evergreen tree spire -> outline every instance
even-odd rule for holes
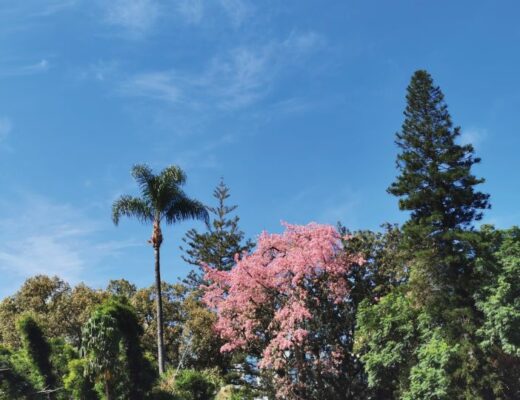
[[[201,233],[194,229],[190,229],[182,240],[186,244],[186,248],[181,247],[181,250],[185,253],[182,257],[185,262],[198,267],[197,270],[192,270],[184,281],[189,286],[194,288],[200,285],[203,281],[201,267],[201,263],[206,263],[219,270],[230,270],[234,263],[235,254],[250,250],[254,247],[254,243],[249,239],[244,242],[244,232],[240,230],[238,225],[240,218],[236,215],[230,218],[230,214],[237,210],[237,205],[227,205],[226,202],[230,196],[229,189],[222,178],[213,193],[213,197],[217,200],[217,205],[213,207],[208,207],[211,220],[206,223],[207,232]]]
[[[455,140],[460,136],[460,127],[454,127],[440,88],[434,85],[432,78],[425,70],[418,70],[413,76],[407,91],[407,106],[404,113],[405,117],[401,132],[397,133],[396,143],[402,152],[397,156],[397,167],[400,173],[396,180],[388,189],[389,193],[400,197],[399,209],[412,211],[410,223],[426,225],[431,225],[433,235],[445,233],[450,230],[470,227],[472,222],[482,218],[481,210],[489,208],[488,195],[474,190],[474,186],[483,183],[485,179],[477,178],[471,173],[471,167],[481,161],[475,157],[472,144],[458,145]]]

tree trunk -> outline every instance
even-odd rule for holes
[[[156,296],[157,318],[157,338],[158,356],[158,360],[159,374],[162,375],[164,371],[164,350],[163,327],[163,317],[162,296],[161,287],[160,264],[160,244],[154,245],[155,261],[155,274]]]
[[[110,390],[108,380],[105,380],[105,394],[106,400],[111,400]]]

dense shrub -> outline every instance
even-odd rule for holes
[[[223,384],[223,379],[215,369],[199,371],[191,369],[185,369],[177,372],[173,370],[168,370],[161,378],[161,382],[160,387],[164,392],[174,394],[176,399],[189,400],[204,400],[213,399]]]

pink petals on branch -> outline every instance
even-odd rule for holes
[[[363,259],[356,255],[346,255],[341,242],[350,238],[341,236],[333,226],[314,224],[303,226],[284,224],[286,231],[281,234],[263,233],[259,238],[256,250],[251,254],[236,258],[236,266],[229,272],[218,271],[206,265],[206,279],[213,283],[205,289],[205,302],[217,312],[218,318],[215,329],[226,342],[220,351],[246,350],[252,346],[263,348],[259,368],[284,368],[293,353],[304,354],[304,360],[332,368],[342,361],[342,353],[327,345],[318,355],[306,355],[313,332],[308,328],[318,320],[316,313],[320,312],[320,304],[327,303],[332,306],[346,301],[350,290],[348,274],[352,265],[364,263]]]

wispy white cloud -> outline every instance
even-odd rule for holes
[[[8,137],[12,130],[13,126],[12,122],[9,118],[4,116],[5,117],[0,117],[0,144],[5,141],[6,138]]]
[[[57,13],[64,11],[73,7],[79,4],[79,0],[49,0],[44,2],[40,2],[40,7],[42,8],[37,8],[33,9],[33,13],[30,15],[37,17],[44,17],[51,16]]]
[[[245,0],[116,0],[108,1],[98,0],[103,17],[104,22],[124,30],[128,38],[141,38],[153,31],[162,22],[166,21],[177,26],[189,25],[220,26],[226,25],[236,28],[241,27],[246,20],[253,15],[253,8],[250,3]]]
[[[42,59],[33,63],[14,65],[13,64],[7,65],[0,65],[0,77],[5,77],[22,76],[33,75],[43,73],[49,70],[50,66],[50,62],[46,59]]]
[[[460,138],[460,144],[472,144],[476,148],[480,147],[483,141],[487,138],[488,134],[485,129],[472,128],[462,131]]]
[[[134,75],[121,84],[121,93],[128,95],[163,100],[170,103],[198,108],[203,107],[211,107],[223,110],[233,110],[249,106],[266,97],[270,92],[277,79],[281,76],[287,67],[298,64],[323,44],[324,40],[321,36],[313,32],[299,33],[293,32],[285,39],[281,41],[272,41],[264,45],[252,46],[241,46],[230,50],[223,54],[213,57],[207,65],[199,72],[185,72],[174,70],[168,70],[147,72]]]
[[[28,75],[47,71],[50,67],[49,61],[45,59],[43,59],[33,64],[27,65],[20,67],[19,72],[19,74],[24,75]]]
[[[133,33],[142,34],[146,32],[154,26],[160,15],[159,2],[152,0],[114,0],[103,2],[104,18],[107,23],[121,27]]]
[[[6,1],[0,3],[0,16],[4,15],[6,16],[24,18],[44,17],[48,17],[71,8],[79,4],[81,0],[48,0],[44,1],[38,0],[24,0],[22,1]]]
[[[130,80],[123,83],[120,88],[121,93],[136,96],[145,97],[158,100],[163,100],[171,103],[180,102],[181,90],[173,73],[163,72],[151,72],[134,75]]]
[[[187,23],[192,24],[197,24],[201,22],[205,13],[205,6],[203,0],[179,0],[177,3],[177,10],[180,15]]]
[[[235,26],[239,26],[252,14],[253,10],[251,5],[242,0],[219,0],[218,2],[227,14]]]
[[[272,111],[280,113],[282,115],[292,114],[296,114],[304,112],[308,110],[312,107],[318,107],[313,101],[303,97],[292,97],[284,100],[273,103],[270,108]]]
[[[105,60],[99,60],[95,62],[80,70],[76,76],[80,79],[91,79],[99,81],[104,81],[110,78],[117,73],[119,66],[119,62],[112,60],[109,61]]]
[[[219,148],[233,143],[235,139],[232,135],[225,135],[216,139],[195,147],[191,149],[180,152],[174,156],[173,163],[178,165],[182,165],[184,168],[192,170],[197,169],[217,168],[220,165],[216,154]]]
[[[212,20],[214,26],[230,25],[237,28],[243,25],[244,21],[254,14],[251,2],[244,0],[97,0],[90,1],[84,0],[24,0],[22,1],[0,2],[0,18],[4,18],[9,21],[17,21],[16,29],[20,29],[20,21],[53,17],[57,14],[70,10],[81,10],[83,14],[93,16],[103,23],[121,30],[125,37],[130,39],[141,38],[153,31],[162,20],[177,24],[198,25]]]
[[[135,245],[131,242],[103,242],[96,238],[103,229],[103,224],[93,221],[83,210],[79,210],[70,205],[54,202],[42,196],[24,195],[17,199],[16,204],[3,202],[2,206],[3,214],[0,218],[0,269],[1,273],[24,278],[36,274],[58,275],[63,278],[72,282],[76,282],[80,280],[85,269],[94,267],[100,260],[115,255],[124,248]]]

